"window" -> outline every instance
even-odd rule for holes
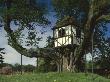
[[[81,38],[81,30],[82,29],[78,28],[76,30],[76,37]]]
[[[61,28],[58,33],[58,37],[64,37],[66,33],[65,34],[65,29],[63,28]]]
[[[58,29],[54,30],[54,37],[57,38],[58,38]]]

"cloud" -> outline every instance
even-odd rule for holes
[[[5,47],[3,46],[8,44],[8,42],[6,38],[6,31],[5,33],[4,29],[0,29],[0,47]]]
[[[5,36],[6,36],[6,33],[3,28],[2,30],[1,28],[0,33],[0,46],[1,48],[5,48],[6,54],[3,54],[4,59],[5,57],[4,62],[7,63],[12,64],[19,63],[20,64],[21,55],[14,49],[10,46],[9,47],[8,42]],[[34,65],[36,65],[36,58],[31,58],[23,56],[23,64],[25,65],[29,64]]]
[[[4,61],[6,63],[12,64],[19,63],[20,65],[21,60],[21,56],[18,52],[8,45],[6,45],[4,46],[6,50],[5,49],[6,52],[7,53],[2,56],[5,58]],[[23,56],[22,58],[24,66],[25,65],[30,64],[36,66],[36,58],[31,58]]]
[[[8,42],[5,36],[6,36],[7,33],[3,30],[5,29],[1,29],[0,32],[0,47],[7,49],[5,50],[7,54],[3,55],[5,59],[4,60],[5,62],[11,64],[20,63],[21,55],[14,49],[10,46],[9,47]],[[44,30],[48,31],[44,34],[38,33],[38,37],[39,36],[43,37],[43,40],[39,42],[39,46],[42,47],[44,47],[46,44],[46,40],[48,36],[53,36],[52,30],[51,29],[55,23],[55,20],[52,15],[51,17],[50,15],[56,14],[54,13],[52,14],[51,12],[49,16],[47,16],[48,18],[52,23],[49,27],[48,25],[47,28],[45,28],[38,26],[36,28],[38,32],[43,29]],[[23,64],[29,64],[36,65],[36,58],[31,58],[23,56]],[[16,27],[15,29],[15,25],[14,27],[13,22],[11,22],[11,29],[15,30],[18,28]],[[27,35],[27,31],[25,31],[25,35]]]
[[[9,47],[6,35],[7,33],[3,30],[5,29],[1,29],[0,32],[0,47],[5,48],[6,54],[3,54],[4,59],[5,57],[4,62],[7,63],[12,64],[19,63],[20,65],[21,59],[21,55],[14,49],[10,46]],[[39,32],[38,36],[42,36],[43,38],[43,40],[39,42],[39,46],[42,47],[44,47],[46,44],[46,40],[49,35],[53,36],[52,35],[52,33],[51,28],[47,28],[43,30],[47,30],[48,31],[44,34],[40,34]],[[23,57],[23,64],[25,65],[30,64],[36,66],[36,58],[31,58],[24,56]],[[37,27],[37,28],[38,33],[41,29],[42,31],[42,27]],[[26,30],[25,32],[27,32]]]
[[[86,60],[88,61],[92,60],[92,55],[93,54],[89,53],[87,54],[86,55]]]

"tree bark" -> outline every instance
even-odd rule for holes
[[[62,71],[62,60],[58,60],[60,61],[56,62],[57,64],[57,69],[58,73],[61,73]]]
[[[68,68],[69,66],[69,71],[72,72],[73,72],[73,52],[70,53],[70,59],[69,64]]]

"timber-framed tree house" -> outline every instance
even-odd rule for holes
[[[60,72],[63,68],[63,70],[67,70],[68,68],[68,70],[72,69],[73,63],[74,51],[77,46],[81,44],[83,37],[84,36],[82,30],[81,31],[80,26],[81,25],[77,26],[79,24],[77,24],[75,19],[73,17],[69,17],[69,16],[65,18],[61,21],[60,22],[59,21],[53,29],[54,45],[55,48],[57,53],[59,54],[60,57],[61,55],[61,61],[59,62],[61,66],[60,67]]]

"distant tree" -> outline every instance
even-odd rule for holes
[[[5,52],[3,52],[4,48],[0,48],[0,69],[3,65],[4,60],[3,62],[4,59],[2,54],[5,54]]]
[[[0,53],[0,69],[2,66],[4,61],[2,60],[4,59],[2,55]]]
[[[32,65],[28,64],[29,65],[22,65],[22,68],[23,72],[33,72],[34,71],[36,67]],[[12,64],[13,70],[13,71],[18,72],[22,71],[21,70],[21,65],[17,63],[13,65]]]
[[[20,72],[21,70],[21,65],[17,63],[13,65],[13,70],[16,72]]]
[[[2,74],[9,75],[11,75],[13,71],[12,72],[12,67],[10,66],[5,66],[7,67],[3,67],[2,70]]]
[[[12,64],[4,63],[3,62],[3,67],[9,66],[13,68],[13,65]]]
[[[98,53],[94,54],[97,56],[94,58],[94,63],[96,68],[97,67],[101,69],[110,69],[110,64],[109,66],[110,62],[109,59],[110,61],[110,44],[109,46],[110,42],[109,44],[109,38],[108,38],[100,44],[98,44],[99,49]],[[99,46],[100,46],[100,47],[99,48]]]
[[[27,65],[23,65],[23,71],[26,72],[33,72],[35,70],[35,66],[29,64]]]
[[[107,35],[108,31],[107,29],[109,29],[107,24],[105,22],[101,23],[101,25],[102,25],[104,26],[100,27],[100,22],[98,25],[97,23],[97,27],[95,29],[93,43],[94,41],[94,47],[93,52],[94,50],[93,55],[94,55],[93,58],[94,68],[102,68],[100,69],[104,68],[102,69],[108,68],[109,70],[110,66],[109,68],[109,63],[110,53],[109,55],[110,51],[110,41],[109,43],[110,39],[108,38],[110,38],[108,34]],[[91,60],[89,63],[92,64]],[[89,65],[90,68],[92,65]]]

